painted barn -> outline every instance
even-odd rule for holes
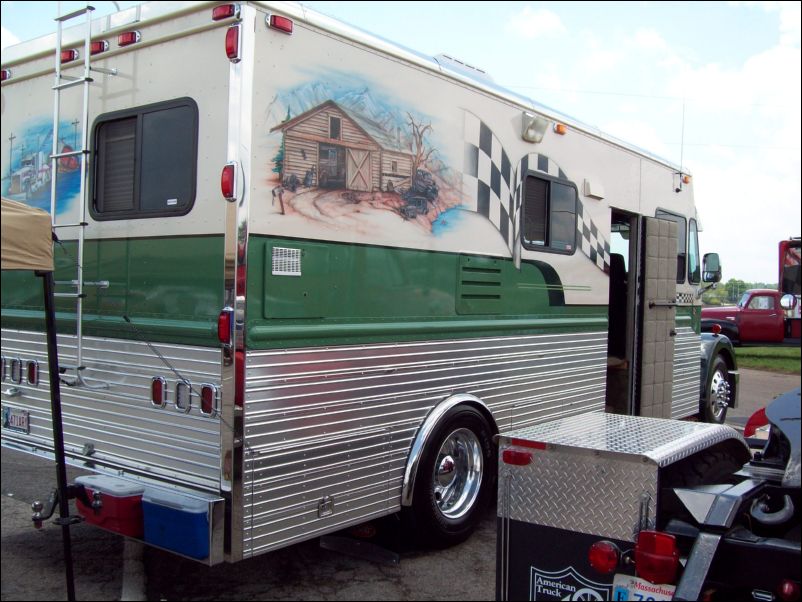
[[[333,101],[329,100],[275,127],[271,131],[282,130],[284,137],[284,154],[282,179],[295,175],[300,182],[323,188],[340,189],[359,191],[392,190],[410,185],[413,157],[402,148],[400,130],[394,136],[381,129],[378,125],[349,112]]]

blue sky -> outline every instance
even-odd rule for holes
[[[802,105],[800,101],[800,2],[441,2],[312,2],[305,5],[428,55],[445,53],[486,70],[499,84],[682,165],[693,174],[697,204],[704,228],[701,238],[703,251],[719,251],[726,278],[773,282],[777,279],[777,241],[800,232]],[[2,2],[2,44],[29,39],[54,31],[55,2],[10,2]],[[98,15],[113,11],[113,2],[95,2]],[[62,2],[67,9],[83,3]],[[123,9],[137,2],[119,2]]]

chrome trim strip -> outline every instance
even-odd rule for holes
[[[413,498],[416,477],[420,458],[431,434],[449,410],[461,404],[477,407],[487,415],[492,416],[488,407],[478,397],[468,394],[457,394],[446,399],[434,408],[426,418],[418,431],[411,449],[404,473],[401,497],[401,506],[411,506]],[[495,424],[491,424],[491,428],[495,428]]]

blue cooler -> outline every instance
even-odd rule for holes
[[[196,559],[206,559],[209,554],[209,501],[170,491],[146,488],[142,501],[144,520],[144,542]]]

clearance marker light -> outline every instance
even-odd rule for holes
[[[553,129],[554,132],[559,135],[565,135],[567,131],[567,127],[564,124],[560,123],[555,123]]]
[[[140,32],[136,31],[132,31],[123,33],[118,36],[118,46],[123,47],[131,45],[137,43],[141,40],[141,36]]]
[[[227,200],[231,201],[235,200],[236,194],[235,175],[236,171],[234,162],[225,165],[222,171],[221,178],[221,189],[223,197]]]
[[[10,69],[2,69],[2,71],[0,77],[0,81],[4,82],[11,78],[12,74]]]
[[[28,384],[35,386],[39,385],[39,365],[37,361],[29,361],[27,364],[27,380]]]
[[[227,30],[225,38],[225,48],[227,57],[233,62],[235,63],[240,61],[240,25],[233,25]]]
[[[200,408],[201,414],[208,416],[214,416],[217,412],[217,388],[213,385],[204,384],[201,388],[201,395]]]
[[[90,43],[90,54],[95,55],[109,50],[109,42],[106,40],[95,41]]]
[[[267,25],[271,28],[289,34],[293,34],[293,21],[290,19],[282,16],[271,14],[266,17]]]
[[[79,52],[75,49],[70,49],[66,50],[62,50],[60,54],[60,59],[61,63],[65,63],[73,61],[79,59]]]
[[[227,19],[233,17],[239,17],[240,8],[238,4],[226,4],[214,8],[212,14],[212,20],[217,21]]]

